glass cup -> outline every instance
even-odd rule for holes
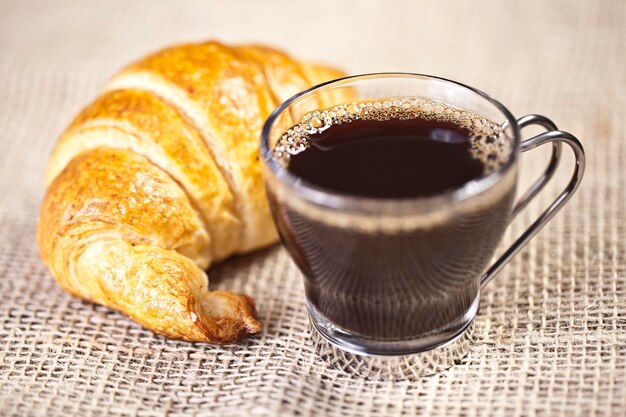
[[[267,193],[274,220],[284,245],[303,274],[307,308],[314,330],[334,347],[332,353],[344,358],[352,371],[366,375],[389,373],[401,376],[428,375],[449,367],[467,353],[471,344],[471,328],[478,309],[481,290],[524,245],[542,228],[569,199],[580,184],[585,164],[584,151],[579,141],[571,134],[558,130],[554,123],[540,115],[529,115],[516,120],[504,106],[481,91],[453,81],[425,75],[402,73],[381,73],[348,77],[321,84],[294,96],[277,108],[266,122],[261,136],[260,153]],[[277,158],[274,147],[292,125],[299,123],[301,128],[315,129],[301,120],[311,112],[344,104],[354,112],[367,112],[369,107],[357,105],[366,102],[378,106],[400,106],[409,101],[424,104],[421,110],[436,118],[443,111],[480,115],[498,126],[501,164],[491,172],[456,188],[425,197],[404,199],[360,197],[322,188],[294,175]],[[510,221],[544,186],[553,175],[560,159],[562,142],[570,146],[576,158],[573,176],[565,189],[539,217],[494,263],[488,265]],[[519,154],[545,144],[550,144],[552,155],[547,168],[528,190],[515,201]],[[520,130],[529,125],[540,125],[547,131],[522,141]]]

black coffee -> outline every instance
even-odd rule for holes
[[[471,180],[482,176],[485,169],[482,163],[471,154],[470,130],[449,121],[429,120],[419,117],[404,120],[392,119],[384,121],[370,120],[359,120],[349,123],[332,126],[323,132],[310,135],[308,149],[290,157],[288,169],[301,178],[317,185],[336,191],[361,196],[402,198],[430,195],[458,187]]]
[[[486,203],[429,224],[391,231],[342,225],[334,221],[332,213],[321,217],[295,208],[269,193],[270,201],[282,239],[304,274],[307,298],[312,307],[336,325],[351,333],[382,340],[408,340],[439,332],[461,321],[476,300],[480,277],[507,225],[515,189],[511,187]],[[308,182],[332,191],[348,195],[400,199],[437,195],[484,176],[500,165],[507,147],[498,141],[498,127],[474,114],[435,103],[404,99],[394,101],[354,104],[314,113],[286,132],[273,150],[289,171]]]

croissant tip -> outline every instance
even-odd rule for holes
[[[245,328],[247,333],[250,334],[254,334],[259,333],[262,329],[262,324],[254,318],[253,317],[251,318],[246,320],[245,323]]]
[[[262,325],[256,318],[257,314],[255,302],[253,298],[247,295],[243,295],[247,302],[247,311],[244,311],[244,323],[247,334],[254,334],[260,332],[262,329]]]

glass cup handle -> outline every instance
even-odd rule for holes
[[[560,160],[562,143],[568,144],[575,154],[575,163],[573,175],[565,188],[543,213],[533,222],[484,274],[481,278],[481,288],[485,287],[518,252],[539,232],[567,202],[578,188],[582,179],[585,168],[585,154],[581,143],[571,134],[557,129],[556,125],[549,119],[540,115],[528,115],[518,119],[518,125],[522,128],[531,125],[538,125],[544,127],[547,131],[521,142],[521,151],[525,152],[548,143],[552,143],[552,155],[547,167],[543,173],[518,200],[513,207],[511,220],[538,194],[554,174]]]

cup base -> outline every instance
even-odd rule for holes
[[[408,341],[396,342],[376,342],[362,343],[365,339],[357,337],[346,332],[329,323],[314,307],[307,303],[312,330],[312,338],[317,347],[319,355],[335,368],[351,375],[366,378],[392,380],[414,379],[433,375],[462,363],[469,353],[473,344],[474,317],[479,303],[477,298],[475,308],[471,308],[468,313],[469,319],[461,328],[444,339],[433,343],[423,339],[415,342]]]

